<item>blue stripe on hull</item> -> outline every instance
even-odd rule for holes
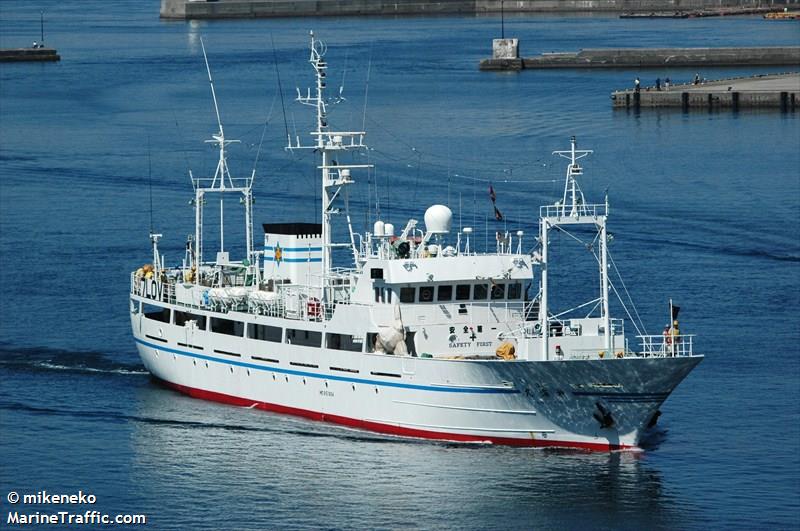
[[[328,380],[339,381],[371,385],[438,392],[461,393],[500,394],[517,394],[521,391],[513,389],[490,389],[471,387],[464,387],[454,388],[387,382],[323,374],[270,367],[229,359],[223,359],[196,353],[184,351],[144,341],[138,338],[134,338],[136,342],[155,350],[163,351],[194,358],[270,372]]]
[[[278,262],[292,262],[296,263],[315,262],[320,262],[323,260],[320,258],[281,258]],[[276,261],[274,257],[270,257],[264,256],[264,260],[269,262]]]

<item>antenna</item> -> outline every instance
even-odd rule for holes
[[[365,86],[365,90],[362,123],[362,131],[365,130],[366,114],[367,105],[368,99],[368,93],[369,85],[371,70],[372,52],[372,48],[373,42],[370,43],[370,48],[367,74]]]
[[[209,64],[206,53],[202,36],[200,40],[206,68],[210,85],[217,119],[219,128],[220,136],[224,136],[223,129],[214,86]]]
[[[342,80],[339,89],[338,95],[338,99],[342,100],[346,99],[342,96],[343,92],[344,86],[347,69],[348,63],[349,53],[350,52],[346,51],[345,56],[343,73],[342,74]]]
[[[158,249],[158,243],[163,234],[154,234],[153,219],[153,206],[151,160],[150,136],[147,136],[148,158],[148,174],[149,196],[150,222],[149,236],[153,249],[153,261],[156,274],[160,273],[162,261]]]
[[[152,184],[151,161],[151,157],[150,138],[149,133],[147,137],[148,159],[148,174],[149,196],[149,206],[150,228],[150,234],[153,235],[153,203]]]
[[[288,123],[286,115],[285,105],[280,75],[278,66],[277,57],[274,41],[272,34],[270,34],[270,37],[272,45],[274,63],[278,85],[280,95],[284,121],[285,129],[288,145],[292,145],[291,139],[288,128]]]

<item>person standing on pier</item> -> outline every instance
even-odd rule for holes
[[[699,85],[700,83],[700,78],[699,73],[696,73],[693,83],[695,85]]]
[[[638,76],[635,78],[634,85],[634,89],[637,94],[640,90],[640,80]]]
[[[655,82],[655,85],[656,91],[660,91],[661,89],[661,79],[659,78],[657,78]]]
[[[665,86],[665,90],[667,90],[668,92],[670,85],[670,79],[668,76],[665,80],[664,84]]]

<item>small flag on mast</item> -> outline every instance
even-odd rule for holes
[[[498,221],[503,221],[503,219],[504,219],[502,214],[496,206],[494,206],[494,211],[495,219]]]
[[[494,190],[492,185],[490,183],[489,190],[489,196],[493,206],[494,214],[496,221],[503,221],[504,218],[502,214],[499,210],[496,205],[496,194]]]

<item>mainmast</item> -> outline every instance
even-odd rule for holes
[[[332,101],[326,99],[325,95],[328,64],[324,58],[327,47],[310,32],[310,63],[315,71],[316,85],[314,91],[309,88],[306,95],[302,95],[298,87],[296,100],[302,104],[316,108],[316,129],[310,133],[314,139],[313,146],[302,146],[298,136],[293,144],[291,140],[286,149],[313,149],[321,153],[321,191],[322,251],[322,275],[321,284],[323,301],[327,299],[326,287],[332,267],[332,248],[337,247],[351,247],[355,264],[359,266],[358,253],[349,212],[349,197],[347,186],[355,182],[351,179],[351,169],[373,167],[370,165],[342,164],[336,159],[339,152],[357,149],[366,149],[364,142],[365,132],[331,131],[328,122],[328,105],[336,104],[344,98],[339,97]],[[346,243],[336,243],[332,241],[332,216],[342,211],[333,205],[340,196],[344,203],[346,219],[350,241]]]
[[[595,226],[599,233],[600,256],[601,296],[605,349],[610,356],[613,352],[613,336],[609,308],[609,290],[607,252],[607,242],[608,238],[606,226],[608,211],[607,196],[603,204],[586,204],[585,200],[577,179],[583,172],[577,161],[591,154],[592,150],[577,150],[576,138],[572,135],[570,151],[556,151],[552,153],[569,160],[562,199],[553,205],[541,206],[540,213],[541,268],[542,294],[540,304],[540,315],[542,334],[542,354],[544,359],[549,359],[548,259],[548,238],[550,229],[566,225],[575,225],[586,224]]]
[[[200,40],[211,90],[218,126],[218,132],[204,142],[213,144],[219,147],[219,158],[213,178],[195,178],[190,174],[195,192],[194,202],[196,219],[195,238],[195,264],[199,266],[202,262],[203,256],[203,209],[205,202],[205,195],[209,193],[220,193],[220,248],[217,257],[218,261],[225,261],[224,254],[224,193],[231,193],[241,194],[245,209],[246,256],[248,260],[252,259],[253,246],[252,223],[252,186],[255,174],[255,169],[249,177],[241,178],[232,178],[227,164],[226,147],[231,144],[241,142],[237,140],[227,140],[225,136],[213,81],[203,41]]]

